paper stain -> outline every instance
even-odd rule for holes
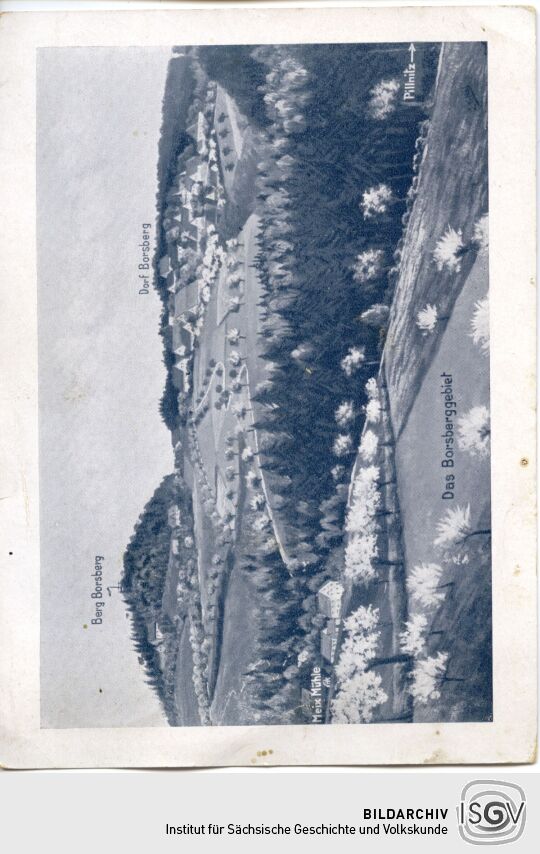
[[[87,394],[83,387],[78,383],[76,378],[74,377],[70,383],[65,389],[63,393],[64,401],[76,403],[86,398]]]

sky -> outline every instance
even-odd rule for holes
[[[139,515],[164,475],[174,470],[170,434],[160,418],[158,407],[165,381],[159,329],[160,302],[155,291],[139,295],[142,223],[149,223],[154,244],[157,149],[166,69],[171,51],[165,48],[45,48],[38,51],[37,75],[38,93],[38,260],[41,578],[41,714],[43,727],[126,726],[166,725],[157,698],[145,681],[130,639],[130,625],[119,590],[105,591],[102,625],[95,624],[94,577],[95,555],[103,556],[103,585],[117,585],[121,574],[123,553]]]

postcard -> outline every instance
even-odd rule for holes
[[[3,557],[0,674],[1,762],[9,767],[533,762],[536,742],[535,447],[534,14],[524,8],[262,9],[4,15],[0,36],[6,58],[2,132],[4,267]]]

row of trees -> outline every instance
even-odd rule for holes
[[[378,715],[380,719],[383,705],[390,699],[383,686],[381,667],[406,662],[411,665],[407,690],[416,703],[425,704],[439,699],[442,684],[457,680],[447,675],[449,653],[440,651],[430,656],[427,651],[428,621],[425,615],[417,612],[404,622],[399,637],[399,651],[388,655],[380,655],[381,637],[379,610],[370,606],[361,606],[344,621],[344,638],[335,670],[337,689],[331,703],[331,718],[334,723],[370,723]]]

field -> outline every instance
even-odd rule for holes
[[[445,675],[437,691],[427,698],[416,698],[411,712],[413,721],[490,720],[491,713],[490,465],[489,454],[459,447],[458,420],[476,407],[489,407],[489,356],[473,339],[472,320],[477,304],[488,296],[488,257],[485,247],[471,245],[475,226],[487,212],[486,112],[483,45],[445,46],[441,55],[436,92],[404,238],[400,250],[399,275],[390,314],[379,381],[387,390],[394,439],[393,457],[400,517],[400,561],[397,584],[371,585],[363,592],[345,596],[345,617],[362,604],[379,608],[381,631],[378,655],[400,655],[400,641],[392,610],[401,622],[419,617],[426,620],[426,657],[446,656]],[[377,710],[377,720],[388,720],[407,709],[407,673],[414,661],[379,668],[383,688],[389,700]],[[438,523],[450,510],[469,508],[469,537],[449,555],[434,545]],[[420,563],[441,567],[435,603],[426,608],[410,596],[411,573]],[[432,254],[448,226],[462,231],[464,248],[458,267],[439,269]],[[447,461],[445,379],[453,391],[451,466]],[[428,304],[437,308],[438,320],[430,331],[417,326],[417,314]],[[392,682],[389,670],[399,671]]]

